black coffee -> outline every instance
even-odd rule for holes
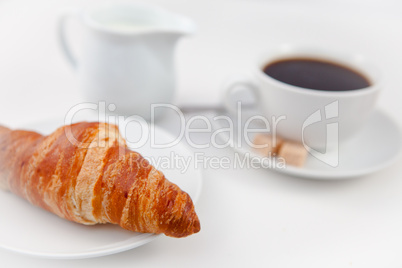
[[[263,70],[265,74],[275,79],[288,84],[304,88],[327,91],[344,91],[360,89],[370,86],[370,83],[368,79],[356,71],[348,67],[332,62],[306,58],[295,58],[291,59],[279,60],[268,64]]]

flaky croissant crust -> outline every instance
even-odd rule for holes
[[[184,237],[200,231],[200,224],[191,198],[176,185],[168,181],[161,172],[157,170],[139,154],[128,149],[116,126],[104,123],[92,123],[83,122],[59,128],[49,136],[43,136],[35,132],[16,130],[0,127],[0,187],[11,191],[32,203],[68,220],[88,225],[106,223],[118,224],[125,229],[138,232],[161,233],[174,237]]]

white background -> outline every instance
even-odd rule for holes
[[[88,260],[62,261],[35,259],[0,250],[0,260],[9,267],[107,267],[157,267],[255,266],[284,267],[402,267],[401,251],[402,247],[402,158],[395,165],[381,172],[351,181],[326,182],[303,180],[273,173],[266,170],[243,170],[239,169],[219,170],[206,169],[203,192],[196,208],[202,223],[202,230],[199,234],[183,239],[161,238],[149,244],[121,254]],[[386,84],[378,103],[378,108],[384,110],[402,125],[402,90],[400,86],[402,57],[402,20],[399,13],[402,7],[397,1],[291,1],[235,0],[199,1],[160,0],[149,1],[193,18],[199,26],[197,34],[182,40],[177,49],[178,78],[179,82],[176,103],[182,106],[218,106],[220,102],[221,85],[228,76],[246,72],[252,61],[259,53],[283,43],[311,45],[367,55],[383,69]],[[95,1],[0,0],[0,123],[14,128],[40,120],[63,117],[71,106],[80,102],[81,98],[76,76],[61,54],[56,39],[56,18],[65,7],[83,6]],[[71,42],[79,56],[80,26],[71,22]],[[204,151],[209,155],[233,157],[231,149],[218,150],[211,148]],[[160,125],[173,132],[175,123],[173,118],[169,118]],[[7,215],[0,215],[0,220],[6,220]],[[201,135],[200,141],[209,138]]]

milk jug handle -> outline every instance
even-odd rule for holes
[[[70,19],[75,18],[76,18],[79,13],[79,10],[75,9],[68,9],[61,13],[58,20],[58,29],[57,27],[58,34],[58,38],[59,44],[64,55],[67,60],[74,69],[78,68],[77,67],[77,61],[72,52],[70,47],[68,43],[66,32],[67,32],[67,23]]]

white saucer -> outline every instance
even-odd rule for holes
[[[111,224],[87,226],[67,221],[56,216],[42,209],[33,206],[26,201],[8,192],[0,191],[0,214],[2,219],[0,223],[0,247],[5,249],[32,256],[57,259],[75,259],[102,256],[125,251],[145,244],[160,236],[153,234],[146,234],[131,232]],[[169,180],[175,183],[190,195],[194,203],[199,199],[202,183],[201,170],[195,168],[195,165],[189,165],[188,169],[183,173],[175,167],[160,168]],[[184,144],[180,143],[171,148],[165,149],[151,149],[149,139],[145,146],[135,150],[145,156],[152,156],[155,160],[159,157],[169,157],[172,149],[178,155],[191,159],[193,154]],[[62,119],[26,126],[29,128],[47,134],[64,124]],[[166,143],[176,138],[160,128],[154,127],[158,144]],[[137,137],[142,130],[139,125],[131,124],[126,133],[122,133],[126,137]]]
[[[380,170],[394,163],[401,151],[402,143],[402,135],[400,130],[396,123],[387,115],[383,112],[378,110],[374,111],[366,126],[358,133],[354,137],[339,145],[339,165],[333,167],[317,159],[309,154],[304,166],[300,168],[287,165],[288,166],[279,168],[266,162],[264,166],[271,170],[289,175],[311,179],[330,180],[345,179],[363,176]],[[254,152],[251,147],[246,144],[244,138],[240,138],[240,144],[237,135],[237,123],[233,120],[235,129],[233,138],[230,142],[231,147],[237,152],[244,156],[247,155],[259,161],[261,165],[267,160]],[[220,132],[221,140],[228,141],[229,137],[226,132]],[[219,128],[228,126],[222,125],[222,121],[218,120],[213,123]],[[250,141],[254,138],[249,135]],[[230,115],[226,115],[233,119]]]

